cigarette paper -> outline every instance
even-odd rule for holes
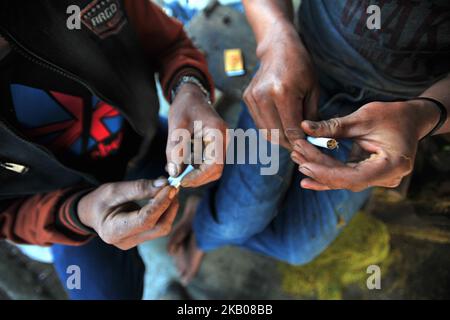
[[[334,139],[330,138],[318,137],[320,138],[312,137],[308,136],[307,139],[308,142],[316,146],[332,150],[336,149],[338,146],[338,142]]]
[[[169,185],[178,189],[181,185],[182,180],[190,173],[196,169],[191,165],[188,165],[182,174],[176,177],[169,177],[168,179]]]

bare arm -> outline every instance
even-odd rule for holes
[[[295,29],[293,22],[294,11],[293,8],[292,1],[286,0],[242,0],[246,12],[247,18],[255,34],[258,44],[262,42],[266,35],[273,30],[274,25],[284,25],[284,27]]]

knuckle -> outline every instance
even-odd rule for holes
[[[267,90],[266,88],[262,86],[258,86],[258,87],[252,89],[252,95],[255,101],[258,103],[262,102],[264,99],[265,93],[266,95]]]
[[[147,180],[143,179],[140,179],[136,181],[135,180],[134,187],[136,191],[136,194],[143,194],[147,192],[151,187],[151,186]]]
[[[272,86],[270,91],[272,96],[281,97],[286,95],[288,91],[288,86],[285,82],[279,81],[275,81],[275,82]]]
[[[118,184],[116,183],[110,183],[105,185],[105,191],[106,195],[110,197],[114,197],[118,194],[119,190],[120,189]]]
[[[333,118],[327,121],[324,121],[320,123],[319,124],[333,132],[341,128],[342,128],[342,122],[337,118]]]
[[[104,184],[99,187],[99,192],[105,194],[105,196],[108,196],[112,194],[112,192],[113,184],[111,183],[106,183],[108,184]]]

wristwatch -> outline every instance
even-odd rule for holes
[[[206,99],[209,104],[212,104],[211,100],[211,96],[209,92],[198,78],[194,76],[182,76],[177,83],[173,88],[171,94],[171,100],[173,101],[183,85],[188,83],[196,85],[201,91],[205,96]]]

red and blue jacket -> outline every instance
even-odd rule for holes
[[[149,0],[2,0],[0,4],[0,35],[6,39],[14,50],[0,62],[0,237],[20,243],[47,245],[58,243],[73,245],[81,244],[93,237],[80,223],[74,210],[78,198],[89,189],[114,178],[108,175],[105,168],[115,168],[118,176],[131,158],[139,157],[155,133],[159,110],[154,78],[157,73],[165,94],[168,98],[173,87],[183,75],[195,75],[213,92],[213,87],[204,56],[193,45],[184,32],[181,23],[167,16]],[[81,8],[82,29],[70,30],[66,27],[68,6],[76,4]]]

